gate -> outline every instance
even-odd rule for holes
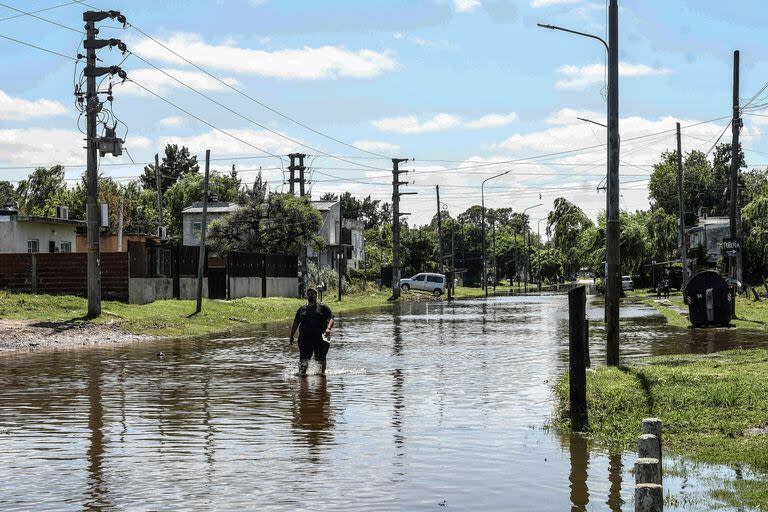
[[[208,299],[227,299],[227,269],[223,267],[209,267],[208,272]]]

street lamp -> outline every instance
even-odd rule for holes
[[[530,275],[530,231],[529,229],[528,244],[527,243],[528,249],[526,252],[526,267],[524,275],[524,292],[528,292],[528,282]],[[524,220],[523,231],[522,233],[523,237],[523,243],[525,246],[525,232],[528,222],[525,216],[525,212],[529,210],[543,205],[543,202],[535,205],[527,207],[523,210],[522,215]]]
[[[485,292],[486,299],[488,296],[486,268],[486,242],[485,217],[484,194],[484,187],[485,183],[491,180],[507,174],[511,172],[511,169],[502,173],[489,177],[482,181],[481,188],[481,219],[482,241],[482,278],[483,282],[482,285]]]
[[[618,89],[619,72],[618,47],[618,0],[610,0],[608,11],[608,42],[597,36],[553,25],[538,24],[540,27],[569,33],[597,40],[604,46],[608,54],[608,86],[607,125],[608,136],[607,147],[608,156],[607,165],[606,267],[607,266],[605,287],[606,305],[606,319],[607,365],[612,366],[619,366],[619,296],[620,292],[619,271],[620,262],[619,231],[619,124]]]
[[[541,270],[542,266],[541,259],[541,249],[542,247],[541,240],[540,223],[548,218],[542,218],[538,219],[537,226],[537,245],[538,249],[537,253],[539,258],[538,281],[538,285],[539,291],[541,291],[542,283]]]

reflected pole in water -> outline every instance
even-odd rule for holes
[[[107,491],[103,476],[104,440],[104,413],[102,399],[101,381],[102,377],[101,368],[101,361],[95,360],[89,364],[87,389],[89,404],[88,429],[90,433],[90,444],[87,452],[88,468],[88,480],[90,500],[84,504],[84,510],[99,510],[114,506],[106,499]]]
[[[621,492],[623,473],[622,453],[620,452],[621,451],[609,454],[609,478],[610,486],[608,498],[606,503],[612,512],[621,512],[624,501],[621,496]]]
[[[577,435],[572,435],[570,439],[569,447],[570,451],[570,473],[569,477],[570,485],[570,490],[571,512],[586,511],[589,502],[588,477],[589,453],[586,439]]]

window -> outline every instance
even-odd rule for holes
[[[28,240],[28,253],[38,253],[39,251],[39,242],[36,238],[35,240]]]
[[[71,251],[71,242],[66,241],[62,241],[60,245],[60,252],[65,253],[70,253]]]
[[[192,234],[195,239],[199,240],[201,239],[202,229],[202,222],[198,221],[192,223]]]
[[[414,277],[414,281],[418,281],[421,282],[425,281],[425,275],[421,274],[418,275]]]
[[[427,281],[433,283],[442,283],[443,281],[442,277],[438,276],[427,276]]]

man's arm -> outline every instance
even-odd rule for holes
[[[299,326],[300,325],[298,321],[294,320],[290,331],[290,335],[289,339],[290,343],[293,343],[294,339],[295,333]]]
[[[334,321],[334,317],[332,311],[326,306],[327,313],[329,318],[326,329],[324,334],[328,338],[330,338],[332,327],[333,329]]]

